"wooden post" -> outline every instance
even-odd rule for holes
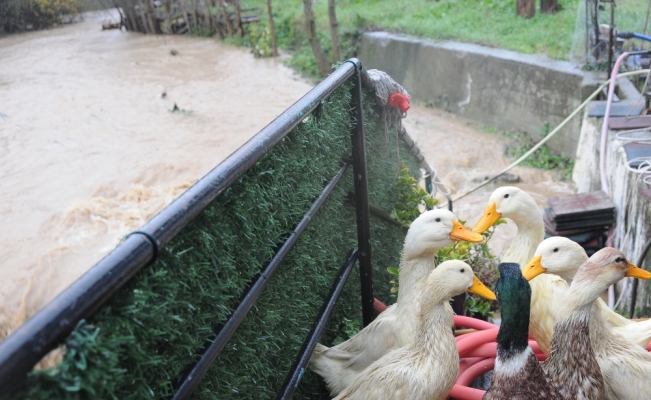
[[[324,78],[329,75],[331,71],[331,67],[319,42],[316,30],[316,25],[315,18],[313,13],[311,0],[303,0],[306,26],[308,36],[316,61],[319,71]]]
[[[528,19],[535,15],[535,0],[516,0],[516,11],[518,16],[523,16]]]
[[[154,16],[154,11],[152,3],[152,0],[145,0],[146,6],[147,19],[151,30],[151,33],[160,33]]]
[[[190,32],[191,34],[191,26],[188,14],[184,4],[184,0],[180,0],[179,2],[181,6],[181,9],[183,13],[186,24],[186,26],[189,34]]]
[[[552,14],[558,11],[558,0],[541,0],[540,3],[541,8],[541,12],[548,14]]]
[[[233,36],[233,25],[231,25],[231,15],[228,11],[228,9],[225,4],[221,4],[222,9],[224,12],[224,18],[226,18],[226,29],[228,32],[228,36]]]
[[[240,37],[243,37],[243,31],[241,17],[241,9],[239,0],[234,0],[233,2],[235,6],[236,12],[236,21],[237,25],[238,33]]]
[[[338,23],[336,15],[336,0],[328,0],[328,10],[330,25],[331,32],[332,50],[332,62],[335,63],[339,61],[343,61],[341,53],[341,44],[338,31]]]
[[[272,55],[275,57],[279,56],[278,55],[276,37],[274,22],[273,18],[272,5],[272,0],[267,0],[268,15],[270,28],[270,32],[272,44]]]

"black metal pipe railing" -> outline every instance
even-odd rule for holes
[[[23,378],[43,356],[64,340],[80,320],[89,316],[141,268],[154,260],[154,255],[172,239],[226,189],[240,177],[335,90],[362,69],[359,60],[353,59],[345,63],[246,143],[142,227],[139,231],[145,234],[131,235],[119,246],[0,344],[0,387],[8,390]]]
[[[328,184],[316,200],[268,265],[243,297],[241,301],[217,335],[215,339],[192,369],[186,376],[173,397],[174,400],[188,399],[214,361],[221,352],[261,294],[287,255],[294,246],[317,212],[324,203],[347,169],[349,164],[345,164]]]
[[[361,76],[362,71],[360,62],[353,63],[355,67],[354,86],[352,90],[352,95],[353,106],[351,112],[354,119],[354,123],[351,138],[352,142],[354,187],[359,257],[363,326],[370,324],[375,319],[373,285],[372,278],[373,274],[371,262],[370,221],[370,214],[368,196],[367,165],[363,121],[362,87]]]
[[[344,263],[341,267],[318,315],[308,336],[304,342],[294,363],[290,370],[282,387],[277,396],[276,400],[288,400],[292,398],[319,339],[327,323],[346,282],[351,272],[353,266],[358,257],[358,253],[357,249],[352,249],[348,254]]]

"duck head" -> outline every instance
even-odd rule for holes
[[[562,278],[570,285],[576,273],[581,265],[589,259],[583,248],[577,243],[567,238],[556,236],[544,240],[537,248],[533,257],[523,270],[524,279],[530,280],[541,274],[546,272],[558,275]]]
[[[475,232],[482,233],[492,226],[497,220],[504,217],[512,219],[519,225],[524,221],[532,218],[531,210],[539,210],[536,204],[532,197],[522,190],[516,187],[504,186],[495,190],[490,197],[488,204],[481,218],[475,225],[472,230]]]
[[[405,238],[404,255],[406,259],[427,256],[432,256],[440,249],[451,244],[455,241],[463,240],[475,243],[481,242],[483,239],[482,235],[471,231],[466,228],[460,223],[452,212],[442,209],[426,211],[412,222]]]
[[[629,261],[621,251],[611,247],[607,247],[598,251],[589,258],[578,270],[574,278],[574,283],[582,283],[587,282],[593,286],[600,289],[599,294],[609,286],[625,277],[632,277],[647,280],[651,278],[651,273],[635,266]]]
[[[482,283],[475,275],[471,267],[465,262],[458,260],[449,260],[442,263],[431,272],[427,280],[427,286],[431,288],[436,288],[442,298],[448,299],[454,296],[467,292],[476,294],[490,300],[496,300],[495,294]]]

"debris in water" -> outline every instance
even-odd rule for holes
[[[173,49],[170,52],[171,55],[175,56],[179,54],[177,50]]]

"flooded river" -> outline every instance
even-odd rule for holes
[[[0,227],[0,276],[0,340],[112,249],[125,234],[141,225],[197,179],[201,177],[310,89],[311,85],[298,78],[277,59],[255,59],[247,50],[225,46],[214,39],[145,35],[115,30],[101,31],[101,23],[107,14],[94,14],[84,22],[44,31],[0,37]]]
[[[144,35],[114,30],[100,31],[104,14],[95,14],[80,24],[0,38],[0,227],[0,340],[108,253],[124,235],[142,224],[310,89],[311,85],[299,79],[276,59],[255,59],[246,50],[225,46],[213,39]],[[444,181],[460,191],[507,165],[498,136],[481,132],[466,121],[441,111],[414,106],[404,123]],[[554,183],[552,173],[529,169],[516,169],[524,182],[517,185],[532,192],[542,206],[547,196],[571,191],[569,185]],[[472,223],[479,218],[492,187],[488,187],[454,205],[456,214]],[[502,229],[504,240],[508,240],[508,229]]]

